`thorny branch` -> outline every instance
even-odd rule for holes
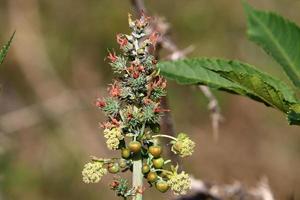
[[[267,178],[263,178],[258,184],[255,188],[249,189],[244,187],[240,182],[236,182],[230,185],[224,185],[208,184],[201,180],[196,179],[192,178],[192,190],[193,194],[190,194],[186,196],[180,197],[176,200],[200,200],[211,199],[216,200],[233,199],[242,200],[246,199],[261,200],[274,200],[273,195],[268,183]],[[161,48],[165,49],[171,53],[166,59],[175,60],[185,58],[185,56],[193,50],[193,46],[190,46],[185,49],[181,50],[179,49],[169,36],[169,24],[160,18],[158,18],[152,25],[152,31],[156,31],[160,33],[160,38],[158,44]],[[218,135],[219,123],[223,120],[222,116],[220,112],[220,108],[218,102],[216,98],[207,86],[198,85],[199,88],[208,99],[209,101],[208,107],[211,112],[212,124],[214,134],[214,138],[217,139]],[[167,133],[174,136],[175,132],[174,127],[170,113],[166,113],[166,115],[162,119],[164,125],[165,126],[161,128]],[[147,13],[147,11],[143,0],[131,0],[131,2],[137,15],[140,15],[142,12]],[[168,109],[168,101],[166,97],[162,101],[162,105],[166,109]]]

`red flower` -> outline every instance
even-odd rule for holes
[[[154,47],[156,46],[157,41],[159,37],[159,33],[158,32],[154,32],[150,35],[149,39]]]
[[[139,77],[139,73],[138,72],[134,72],[133,74],[133,78],[137,79]]]
[[[106,102],[103,100],[99,98],[98,98],[95,103],[96,106],[100,108],[102,108],[106,106]]]
[[[143,100],[146,105],[148,105],[152,103],[153,101],[152,100],[148,98],[144,98]]]
[[[104,129],[110,129],[115,126],[113,125],[109,122],[102,122],[101,124],[100,122],[100,127]]]
[[[134,65],[132,64],[131,63],[130,67],[127,68],[129,72],[130,72],[134,70]]]
[[[123,38],[125,37],[121,34],[118,34],[117,37],[117,42],[120,46],[121,47],[122,47],[126,46],[128,42],[127,38]]]
[[[139,64],[138,69],[139,71],[144,72],[145,72],[144,66],[140,65]]]
[[[107,57],[111,62],[115,62],[117,59],[117,57],[114,51],[114,53],[109,52],[108,56]]]
[[[113,181],[110,185],[112,189],[113,189],[119,186],[119,182],[117,181]]]
[[[121,125],[120,124],[120,123],[117,119],[113,118],[111,119],[113,124],[117,126]]]
[[[146,24],[147,23],[151,20],[151,17],[146,15],[143,9],[141,12],[141,17],[140,21],[142,21]]]
[[[130,113],[128,113],[127,118],[129,120],[131,120],[133,117],[134,116]]]
[[[121,90],[119,86],[118,86],[116,82],[111,86],[111,88],[109,92],[112,97],[116,97],[120,96],[121,92]]]
[[[166,88],[167,84],[166,80],[164,80],[161,84],[161,86],[162,88]]]
[[[154,108],[154,113],[168,112],[170,112],[170,110],[168,109],[163,109],[159,107],[155,107],[157,108]]]

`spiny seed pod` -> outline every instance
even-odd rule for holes
[[[113,174],[115,174],[119,172],[120,171],[120,167],[118,163],[110,163],[108,166],[108,171]]]
[[[154,168],[159,169],[161,169],[164,165],[164,159],[160,157],[161,158],[153,159],[152,160],[152,161]]]
[[[126,148],[125,148],[121,150],[121,154],[122,158],[126,159],[130,158],[131,154],[131,153],[130,149]]]
[[[155,158],[159,158],[161,156],[162,152],[162,147],[157,145],[153,146],[150,146],[149,149],[150,154]]]
[[[169,188],[169,186],[167,182],[165,181],[157,181],[155,185],[157,190],[163,193],[167,192]]]
[[[147,180],[151,183],[155,182],[156,181],[158,177],[156,172],[149,172],[147,176]]]
[[[139,153],[141,151],[141,147],[142,147],[141,143],[137,141],[133,141],[129,143],[129,148],[131,152],[135,153]]]

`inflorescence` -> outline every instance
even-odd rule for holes
[[[84,183],[98,183],[107,172],[114,174],[127,171],[132,171],[132,164],[133,158],[139,155],[143,161],[143,165],[141,170],[150,185],[154,185],[160,192],[166,192],[170,187],[176,195],[184,194],[191,188],[191,181],[189,175],[183,171],[178,173],[178,168],[171,165],[172,160],[165,160],[162,156],[163,147],[159,143],[159,138],[166,138],[171,140],[171,150],[180,156],[184,157],[192,155],[195,144],[186,134],[180,133],[176,138],[168,135],[160,134],[160,118],[164,112],[169,112],[161,108],[160,101],[162,97],[166,95],[166,87],[167,83],[165,79],[159,75],[159,71],[156,66],[157,61],[151,53],[153,53],[159,35],[156,32],[148,34],[148,29],[151,18],[142,14],[141,18],[137,20],[132,20],[130,13],[128,16],[129,26],[132,30],[131,35],[121,34],[117,34],[117,41],[124,54],[118,55],[110,51],[107,57],[113,70],[117,77],[108,88],[109,97],[105,98],[98,98],[95,105],[102,110],[107,116],[107,122],[101,123],[106,141],[107,147],[111,150],[118,150],[122,153],[120,158],[105,159],[93,158],[91,162],[85,165],[82,174]],[[117,195],[126,198],[143,192],[145,188],[135,188],[129,187],[127,180],[116,176],[111,184],[111,189],[115,191]]]

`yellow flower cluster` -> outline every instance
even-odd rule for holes
[[[176,154],[180,154],[178,155],[182,157],[191,156],[194,151],[195,146],[195,142],[194,142],[189,138],[187,134],[183,133],[179,133],[176,140],[171,142],[173,143],[171,150]]]
[[[103,176],[107,173],[107,169],[103,167],[103,163],[101,162],[91,162],[86,164],[85,163],[82,173],[83,178],[83,182],[88,183],[96,183],[100,181],[102,177]]]
[[[120,141],[121,140],[125,137],[123,136],[121,131],[120,128],[113,128],[111,129],[105,129],[104,132],[104,136],[107,140],[106,143],[108,148],[112,150],[114,150],[118,149]]]
[[[167,182],[169,186],[170,186],[173,191],[175,195],[184,195],[188,192],[187,191],[191,189],[191,180],[188,174],[183,171],[179,174],[178,175],[175,171],[172,175],[169,176],[169,180]]]

